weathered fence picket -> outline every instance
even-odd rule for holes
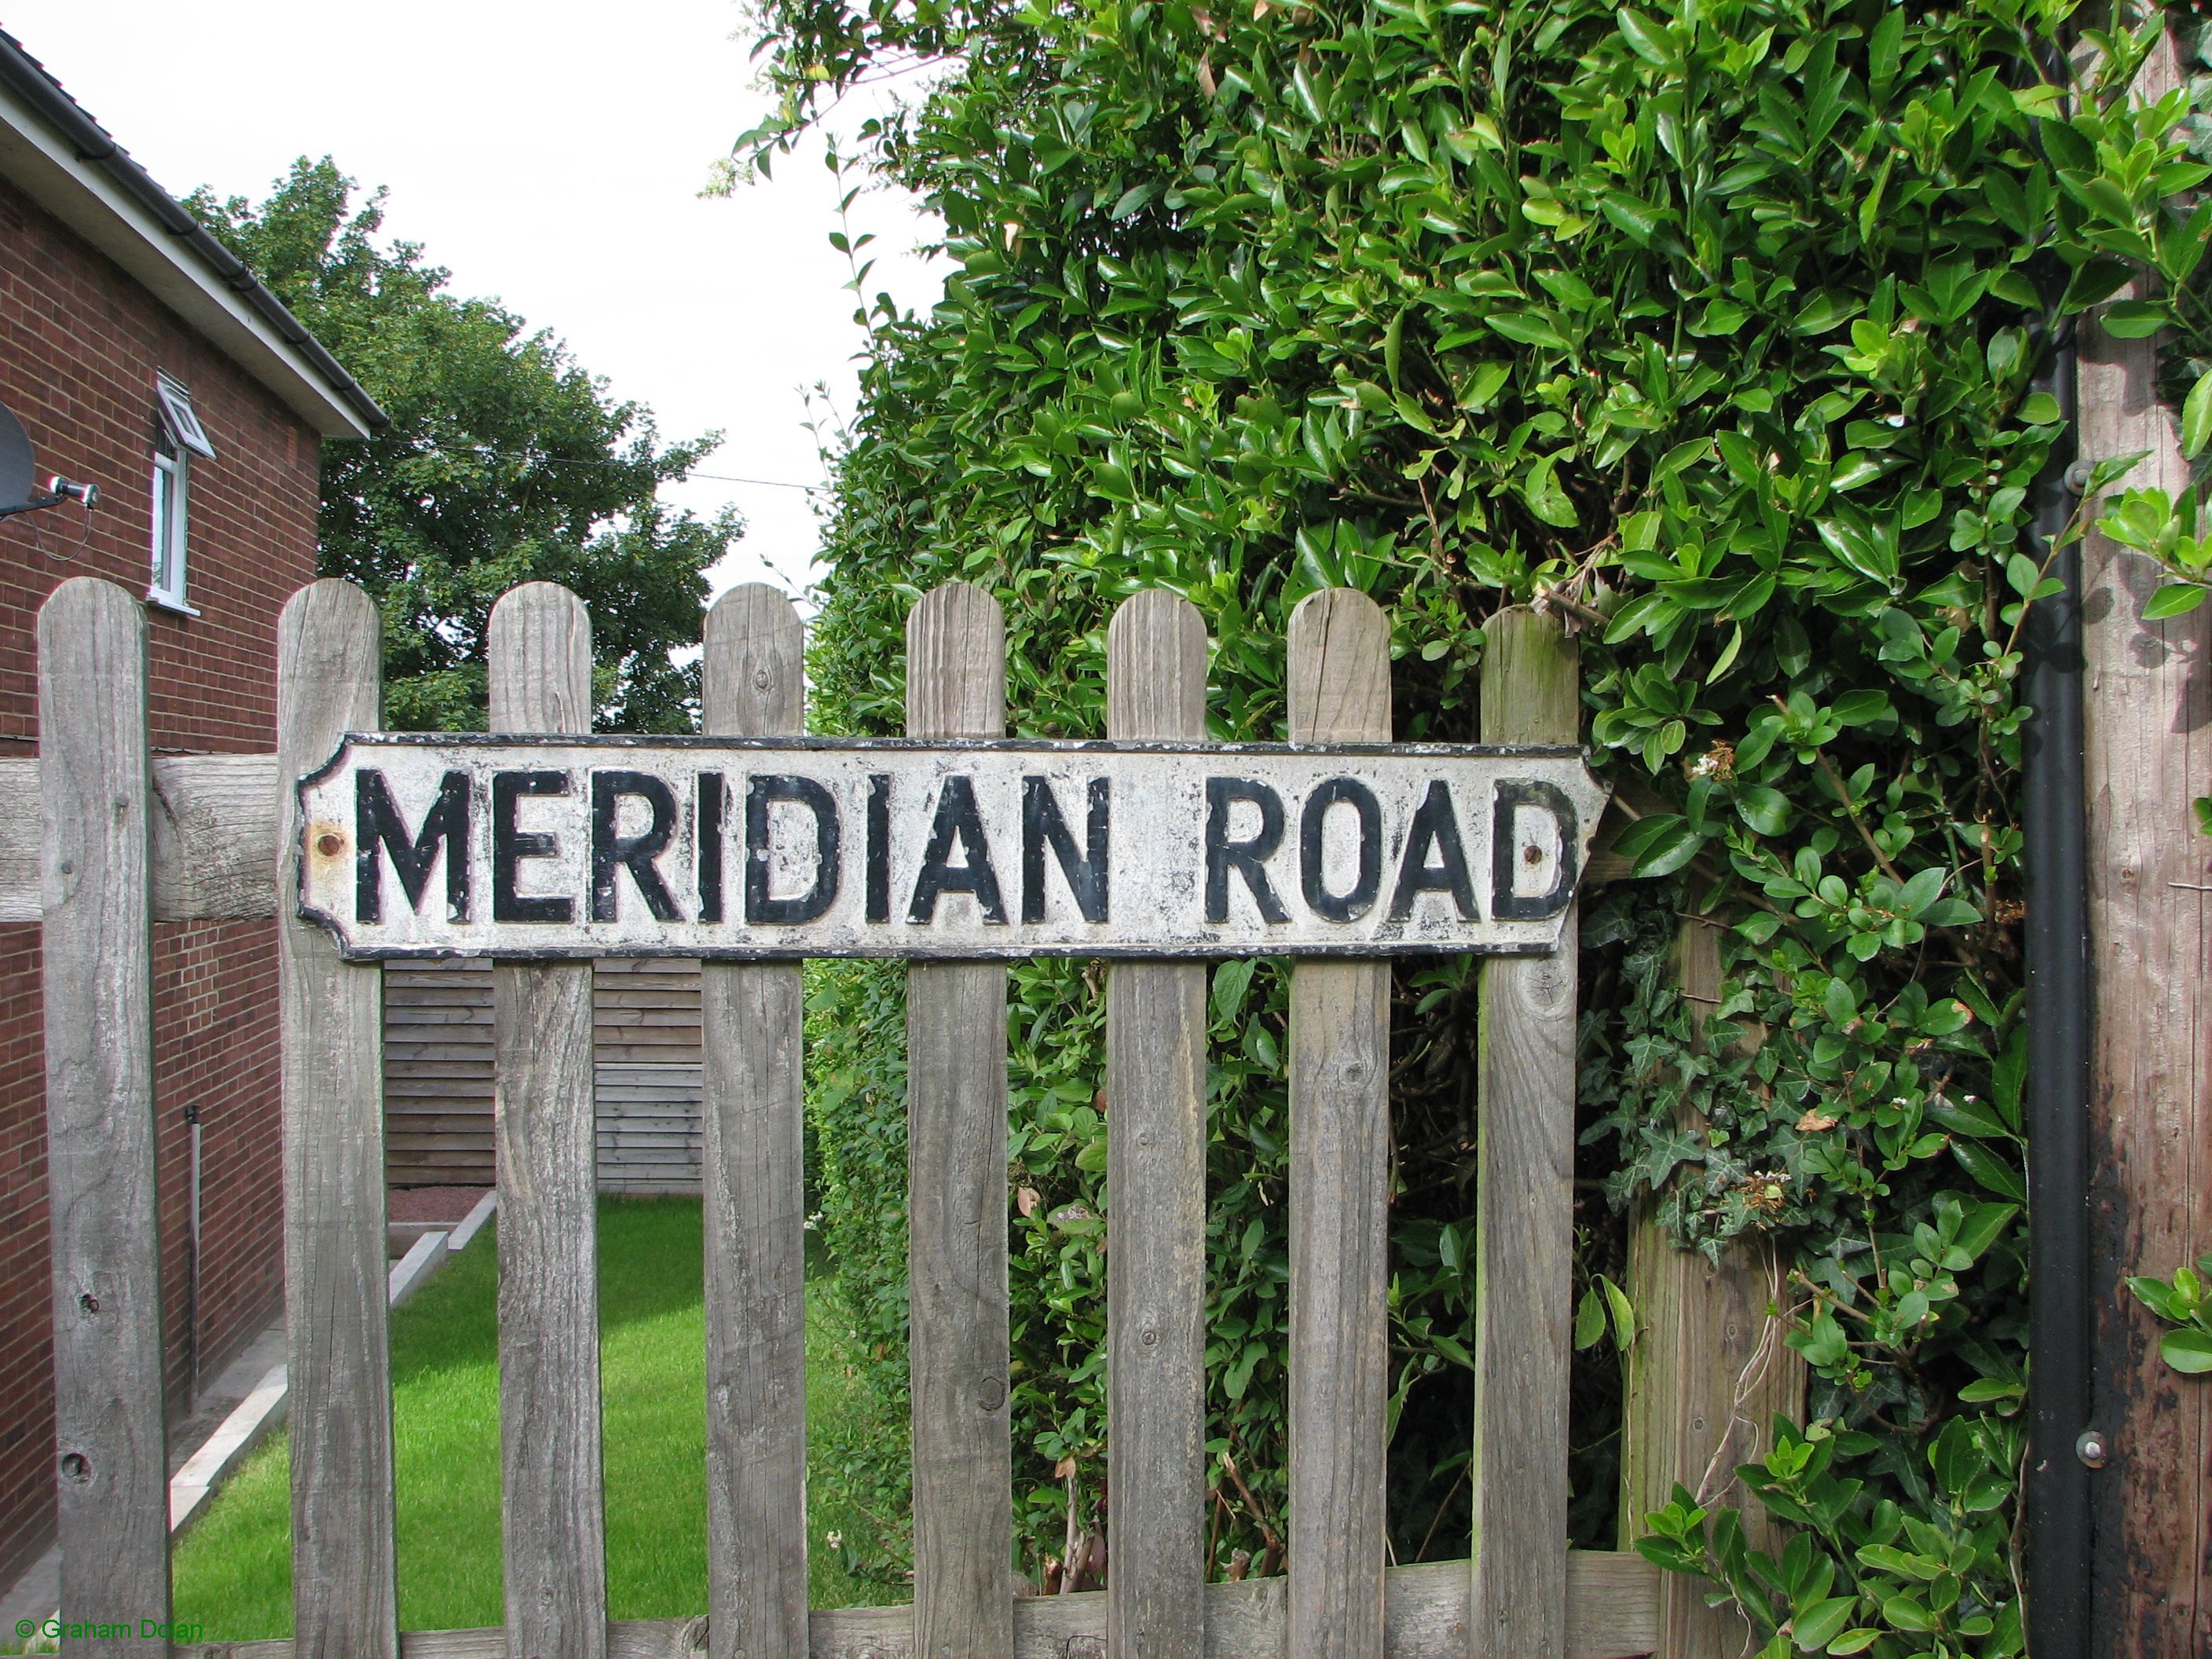
[[[469,857],[467,813],[489,814],[494,878],[477,883],[477,919],[541,890],[515,868],[590,872],[586,908],[624,859],[618,800],[592,799],[590,860],[553,860],[548,817],[582,772],[499,770],[445,826],[317,803],[342,738],[379,723],[377,616],[356,589],[322,581],[294,596],[280,625],[278,755],[171,767],[172,805],[145,753],[143,621],[121,590],[85,580],[63,586],[41,615],[43,872],[63,1420],[64,1607],[167,1607],[157,1262],[153,1243],[149,917],[280,915],[297,1636],[221,1650],[230,1659],[1624,1659],[1663,1648],[1655,1571],[1634,1555],[1565,1549],[1575,946],[1571,908],[1555,952],[1492,959],[1483,969],[1474,1560],[1385,1568],[1389,982],[1388,964],[1311,927],[1376,905],[1376,797],[1352,775],[1384,750],[1352,749],[1277,833],[1215,829],[1253,861],[1285,848],[1283,894],[1306,902],[1308,948],[1346,952],[1294,963],[1291,1035],[1291,1457],[1288,1576],[1206,1583],[1204,1459],[1207,955],[1118,960],[1108,973],[1108,1589],[1037,1600],[1014,1595],[1008,1351],[1006,979],[985,928],[951,933],[908,969],[911,1357],[916,1584],[911,1607],[806,1608],[802,969],[795,961],[708,960],[702,971],[709,1583],[705,1619],[607,1620],[593,1173],[593,933],[565,961],[508,950],[494,969],[506,1628],[398,1635],[385,1264],[381,974],[301,910],[307,893],[374,891],[388,848],[413,905],[468,910],[467,886],[431,882],[434,860]],[[1462,922],[1559,913],[1588,839],[1554,785],[1556,847],[1527,842],[1502,781],[1471,866],[1457,827],[1390,843],[1397,896],[1451,888]],[[1389,744],[1389,620],[1359,593],[1312,594],[1291,617],[1286,695],[1297,744]],[[1124,603],[1108,632],[1109,737],[1161,743],[1164,767],[1205,750],[1206,637],[1192,605],[1156,591]],[[924,596],[908,617],[908,732],[915,738],[999,739],[1006,725],[1005,623],[988,593],[954,582]],[[532,582],[494,608],[489,646],[492,728],[545,739],[591,729],[590,620],[573,593]],[[712,738],[789,739],[804,732],[802,629],[788,600],[758,586],[725,596],[704,630],[703,727]],[[1491,622],[1483,736],[1492,744],[1571,744],[1577,733],[1575,657],[1552,621],[1510,611]],[[768,833],[748,830],[757,758],[699,775],[684,823],[684,918],[768,897]],[[1102,945],[1122,939],[1077,890],[1105,854],[1023,806],[1020,904],[1040,903],[1050,858]],[[884,921],[890,770],[917,763],[894,745],[847,849],[866,841],[869,921]],[[1510,749],[1488,777],[1567,777],[1559,750]],[[18,842],[0,821],[0,917],[23,908]],[[945,775],[1012,766],[1004,746],[930,752]],[[980,829],[947,884],[981,912]],[[1556,878],[1553,911],[1506,911],[1503,896]],[[219,844],[279,850],[253,878]],[[1272,926],[1255,861],[1242,892]],[[1483,948],[1549,951],[1524,930]]]
[[[381,1060],[382,979],[343,962],[328,933],[286,908],[278,915],[285,1177],[288,1372],[293,1507],[295,1628],[300,1652],[320,1659],[395,1659],[398,1650],[393,1443],[386,1301],[387,1243]],[[278,778],[296,778],[322,763],[345,732],[380,722],[380,624],[374,606],[359,587],[331,579],[296,592],[280,616],[277,672]],[[297,891],[300,858],[351,859],[353,826],[317,823],[301,834],[295,792],[277,788],[277,890]]]
[[[997,963],[916,962],[908,968],[910,1334],[915,1640],[921,1653],[970,1659],[1009,1659],[1014,1651],[1012,1597],[1012,1462],[1008,1360],[1006,969]],[[952,581],[931,591],[908,613],[907,725],[908,736],[996,738],[1005,732],[1005,627],[998,603],[981,588]]]
[[[806,1522],[803,1146],[803,970],[798,963],[706,962],[702,967],[708,1397],[709,1650],[713,1659],[802,1655],[805,1648],[808,1587]],[[789,599],[757,583],[723,595],[707,617],[702,728],[712,735],[785,735],[805,729],[802,626]]]
[[[118,587],[82,577],[62,584],[40,614],[40,824],[45,922],[42,963],[53,1277],[58,1512],[64,1607],[142,1609],[161,1622],[168,1619],[167,1493],[154,1115],[145,623],[142,609]],[[76,1651],[97,1656],[145,1651],[136,1640],[95,1639],[76,1644]]]
[[[1127,962],[1109,969],[1107,989],[1108,1250],[1108,1488],[1112,1498],[1112,1569],[1108,1581],[1107,1659],[1200,1659],[1204,1650],[1205,1484],[1205,1229],[1207,970],[1200,963]],[[1109,629],[1108,726],[1110,738],[1205,739],[1207,645],[1200,614],[1186,599],[1150,589],[1121,603]]]
[[[1802,1420],[1807,1362],[1784,1342],[1784,1326],[1778,1310],[1787,1301],[1782,1261],[1770,1242],[1745,1237],[1724,1248],[1718,1264],[1674,1246],[1647,1200],[1631,1220],[1628,1291],[1638,1331],[1628,1357],[1622,1415],[1621,1543],[1631,1548],[1645,1514],[1668,1503],[1679,1482],[1705,1504],[1732,1503],[1741,1509],[1747,1543],[1778,1555],[1785,1541],[1771,1516],[1744,1491],[1735,1470],[1771,1449],[1776,1413]],[[1751,1638],[1751,1626],[1731,1605],[1708,1606],[1701,1582],[1669,1574],[1660,1583],[1661,1650],[1670,1659],[1737,1659]],[[1721,993],[1720,921],[1708,915],[1685,916],[1676,936],[1674,975],[1699,1041]],[[1686,1111],[1686,1127],[1702,1127]]]
[[[499,1347],[505,1598],[509,1659],[605,1659],[607,1638],[597,1279],[592,970],[589,962],[500,962],[495,970],[496,1168],[499,1189]],[[592,713],[590,622],[580,599],[556,584],[533,581],[508,592],[492,610],[489,640],[490,723],[493,732],[588,732]]]
[[[1472,1639],[1476,1651],[1526,1659],[1560,1659],[1567,1651],[1566,1586],[1568,1403],[1572,1291],[1572,1208],[1577,939],[1571,908],[1554,955],[1488,960],[1481,965],[1480,1115],[1477,1182]],[[1480,735],[1489,744],[1572,742],[1577,738],[1579,710],[1577,655],[1555,619],[1512,608],[1489,619],[1480,687]],[[1494,848],[1493,858],[1522,850]]]
[[[1386,961],[1303,961],[1293,967],[1288,1061],[1291,1105],[1289,1601],[1291,1652],[1318,1659],[1378,1659],[1383,1650],[1388,1374],[1387,1246],[1390,968]],[[1328,589],[1308,596],[1293,612],[1289,631],[1288,698],[1291,738],[1297,742],[1388,742],[1390,737],[1389,626],[1379,606],[1352,589]]]

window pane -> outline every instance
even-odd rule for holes
[[[185,456],[156,453],[152,480],[151,589],[153,595],[179,605],[185,604],[188,478]]]
[[[172,495],[172,475],[168,467],[157,459],[152,479],[151,577],[154,588],[162,591],[167,590]]]
[[[183,447],[211,459],[215,453],[194,409],[189,391],[164,375],[157,378],[157,396],[163,423]]]

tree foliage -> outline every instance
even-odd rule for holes
[[[492,300],[458,298],[416,244],[380,241],[383,192],[355,207],[355,185],[330,161],[301,159],[260,204],[198,192],[187,204],[262,278],[392,416],[392,426],[365,442],[332,442],[324,448],[319,561],[323,573],[357,580],[378,603],[384,618],[386,720],[401,729],[480,729],[485,721],[485,635],[490,607],[507,587],[536,578],[566,583],[591,607],[600,722],[619,731],[684,731],[695,722],[698,668],[671,661],[671,651],[697,644],[705,572],[742,533],[733,511],[704,520],[659,502],[659,487],[682,480],[718,443],[716,434],[663,447],[648,410],[612,398],[550,332],[526,333],[522,320]]]
[[[1813,1367],[1812,1424],[1746,1473],[1796,1535],[1777,1560],[1690,1494],[1651,1519],[1654,1558],[1716,1577],[1749,1612],[1768,1652],[2009,1655],[2022,1644],[2011,1546],[2025,1358],[2017,696],[2026,606],[2051,587],[2033,495],[2069,441],[2045,374],[2056,334],[2138,274],[2189,282],[2212,221],[2166,210],[2207,176],[2179,144],[2186,96],[2142,108],[2126,90],[2160,22],[2060,50],[2070,0],[1682,0],[1638,9],[1581,0],[768,0],[785,137],[854,82],[921,58],[948,65],[926,100],[866,131],[858,164],[920,190],[945,221],[955,270],[927,317],[875,301],[864,399],[841,457],[814,680],[849,730],[897,729],[902,614],[917,591],[953,576],[990,585],[1007,608],[1015,720],[1038,735],[1098,732],[1109,607],[1148,584],[1187,593],[1210,625],[1217,736],[1281,736],[1282,631],[1291,605],[1318,585],[1358,586],[1392,609],[1401,738],[1471,738],[1485,620],[1503,605],[1541,601],[1581,628],[1590,743],[1616,783],[1647,791],[1628,882],[1584,908],[1583,1170],[1620,1206],[1645,1197],[1685,1249],[1775,1233],[1793,1248],[1787,1338]],[[1096,985],[1073,968],[1017,971],[1015,1276],[1018,1474],[1033,1571],[1087,1492],[1103,1425]],[[1400,1560],[1462,1552],[1474,1142],[1468,974],[1427,967],[1399,975],[1395,1076],[1393,1542]],[[1244,1483],[1217,1480],[1217,1567],[1280,1525],[1283,1262],[1281,979],[1233,963],[1215,973],[1209,1240],[1211,1431]],[[896,1354],[900,1289],[895,983],[863,969],[817,982],[826,1227],[854,1300]],[[1613,1537],[1605,1367],[1577,1379],[1577,1536]],[[1702,1046],[1665,960],[1682,910],[1726,925],[1723,1000]],[[1583,1271],[1618,1256],[1618,1222],[1584,1205]]]

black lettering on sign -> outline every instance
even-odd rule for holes
[[[975,896],[987,925],[1005,925],[1007,919],[969,776],[952,775],[944,780],[932,830],[912,895],[908,919],[910,923],[932,922],[940,895],[965,891]],[[955,838],[961,843],[963,862],[959,867],[946,862]]]
[[[1302,811],[1300,844],[1301,883],[1306,902],[1315,913],[1334,923],[1357,920],[1371,908],[1379,888],[1382,844],[1381,809],[1370,788],[1353,778],[1341,776],[1324,781],[1310,795]],[[1340,805],[1351,805],[1357,817],[1358,836],[1356,874],[1352,886],[1342,894],[1331,893],[1327,887],[1323,858],[1325,826],[1328,811]]]
[[[526,896],[517,894],[517,865],[523,860],[555,856],[559,848],[556,836],[517,830],[517,801],[523,797],[565,797],[570,793],[570,777],[565,770],[495,771],[491,779],[493,895],[494,921],[565,924],[574,921],[574,902],[565,896]]]
[[[668,847],[677,825],[677,807],[672,790],[664,780],[652,774],[630,770],[608,770],[592,773],[592,920],[597,923],[617,921],[616,870],[627,868],[653,918],[660,922],[678,920],[677,906],[653,861]],[[636,835],[625,836],[617,834],[619,800],[626,796],[645,800],[651,814],[648,828]]]
[[[362,921],[382,921],[380,848],[389,857],[412,911],[420,913],[433,866],[442,852],[444,857],[448,921],[459,924],[469,921],[471,800],[468,774],[449,770],[442,778],[438,796],[425,816],[419,836],[409,838],[403,816],[380,770],[367,768],[356,773],[356,916]]]
[[[1232,869],[1243,878],[1263,920],[1271,924],[1287,922],[1287,915],[1267,877],[1262,862],[1279,847],[1285,823],[1281,802],[1274,789],[1257,781],[1229,777],[1209,777],[1206,781],[1207,816],[1205,832],[1206,881],[1205,913],[1208,923],[1224,923],[1228,919],[1228,877]],[[1232,842],[1228,837],[1231,806],[1240,800],[1256,805],[1261,820],[1255,833],[1247,840]]]
[[[723,921],[723,820],[726,798],[725,778],[720,772],[702,772],[696,776],[696,883],[699,903],[698,920],[704,924]]]
[[[1046,918],[1044,854],[1048,843],[1079,908],[1086,923],[1105,923],[1109,918],[1109,781],[1102,777],[1088,781],[1085,850],[1079,854],[1047,778],[1037,775],[1024,775],[1023,805],[1023,921],[1042,923]]]
[[[1401,869],[1388,915],[1391,921],[1408,921],[1417,896],[1423,891],[1450,892],[1461,921],[1478,921],[1471,877],[1450,794],[1444,780],[1433,779],[1411,823]],[[1431,848],[1434,848],[1441,862],[1430,863]]]
[[[1575,882],[1574,852],[1578,843],[1577,814],[1570,800],[1557,787],[1538,780],[1500,781],[1494,793],[1492,833],[1492,918],[1498,920],[1542,920],[1562,912],[1573,899]],[[1523,849],[1515,832],[1517,811],[1526,806],[1549,813],[1557,827],[1559,847],[1557,878],[1550,892],[1538,896],[1519,895],[1514,890],[1516,868]],[[1537,851],[1531,842],[1527,851]]]
[[[872,924],[890,921],[889,823],[890,777],[887,775],[870,775],[866,811],[866,833],[865,854],[866,920]]]
[[[746,842],[745,908],[748,924],[794,924],[812,921],[824,913],[836,900],[840,885],[841,829],[836,803],[829,790],[813,779],[792,775],[755,775],[750,780],[746,804]],[[815,872],[813,886],[805,894],[781,898],[771,896],[770,805],[779,800],[806,807],[815,823]]]

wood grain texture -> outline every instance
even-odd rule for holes
[[[267,917],[275,914],[273,876],[276,840],[276,757],[272,755],[192,755],[158,757],[152,761],[151,911],[155,921]],[[0,922],[40,921],[39,827],[34,814],[0,814]],[[32,799],[40,785],[37,759],[0,759],[0,799]]]
[[[295,1631],[303,1653],[321,1659],[387,1658],[397,1650],[393,1440],[387,1323],[387,1244],[380,1051],[382,979],[377,969],[343,963],[326,931],[289,913],[278,920],[286,1216],[286,1277]],[[342,733],[380,724],[380,623],[374,605],[352,584],[329,579],[301,588],[285,605],[277,627],[277,744],[269,799],[282,829],[270,866],[277,888],[295,892],[303,838],[295,791],[282,785],[327,760]],[[351,859],[352,824],[304,825],[305,857]]]
[[[702,1192],[701,971],[695,959],[599,958],[594,969],[595,1090],[599,1183],[601,1193],[698,1194]],[[385,1067],[387,1169],[394,1186],[493,1184],[494,980],[489,959],[462,957],[386,962]]]
[[[1632,1554],[1577,1552],[1567,1557],[1568,1659],[1633,1659],[1655,1650],[1658,1570]],[[1386,1659],[1464,1659],[1468,1653],[1467,1563],[1446,1561],[1394,1569],[1386,1575]],[[1289,1602],[1285,1579],[1273,1577],[1204,1586],[1205,1659],[1285,1659]],[[1105,1650],[1106,1592],[1012,1601],[1014,1659],[1099,1659]],[[915,1642],[912,1607],[814,1610],[810,1620],[809,1659],[927,1659]],[[707,1620],[617,1621],[610,1631],[610,1659],[691,1659],[708,1650]],[[502,1659],[501,1632],[495,1630],[414,1633],[403,1638],[404,1659]],[[293,1644],[276,1640],[179,1649],[178,1659],[292,1659]],[[1477,1659],[1514,1659],[1511,1654],[1476,1650]]]
[[[1372,1659],[1383,1651],[1388,1370],[1387,1241],[1390,969],[1387,962],[1304,962],[1293,968],[1290,1016],[1291,1176],[1290,1180],[1289,1648],[1304,1659]],[[1391,736],[1389,619],[1370,599],[1352,589],[1328,589],[1307,596],[1290,620],[1287,692],[1293,742],[1388,741]]]
[[[593,972],[590,963],[500,963],[494,969],[497,1181],[501,1195],[499,1331],[507,1659],[603,1659],[607,1645],[598,1309],[593,1096]],[[589,732],[592,721],[590,624],[583,603],[562,586],[538,581],[511,589],[492,611],[489,634],[490,726],[494,732]]]
[[[1751,1547],[1778,1553],[1783,1542],[1770,1516],[1742,1488],[1735,1468],[1771,1450],[1774,1414],[1804,1420],[1806,1373],[1803,1357],[1784,1343],[1782,1261],[1767,1241],[1738,1240],[1715,1267],[1700,1253],[1676,1249],[1645,1204],[1631,1222],[1628,1295],[1637,1315],[1637,1340],[1628,1353],[1621,1474],[1620,1541],[1628,1549],[1644,1531],[1644,1516],[1668,1502],[1678,1482],[1697,1495],[1700,1503],[1729,1504],[1741,1510]],[[1707,1607],[1699,1582],[1668,1573],[1660,1583],[1661,1653],[1669,1659],[1738,1659],[1750,1638],[1749,1626],[1735,1610]],[[1677,933],[1676,978],[1699,1037],[1721,990],[1719,923],[1691,916]]]
[[[1558,952],[1551,957],[1486,960],[1480,969],[1480,1056],[1477,1209],[1472,1651],[1510,1654],[1517,1659],[1559,1659],[1566,1651],[1565,1592],[1568,1480],[1568,1390],[1571,1355],[1572,1208],[1577,923],[1571,907]],[[1481,739],[1487,744],[1572,743],[1579,737],[1578,657],[1555,620],[1516,607],[1490,619],[1480,684]]]
[[[913,963],[908,972],[910,1334],[916,1641],[921,1653],[939,1659],[1003,1659],[1012,1652],[1011,1444],[1008,1370],[1006,972],[994,963]],[[1000,737],[1005,730],[1005,626],[997,602],[980,588],[951,582],[929,592],[908,613],[907,732],[909,736]]]
[[[803,1659],[807,1645],[807,1593],[803,1121],[803,970],[799,963],[708,963],[702,967],[702,1012],[708,1428],[709,1653],[716,1659]],[[749,584],[722,596],[708,616],[705,632],[702,730],[712,734],[785,735],[804,731],[803,629],[789,599],[766,585]]]
[[[1205,1509],[1205,1288],[1206,1018],[1207,969],[1201,963],[1118,963],[1109,971],[1107,1018],[1109,1316],[1108,1443],[1112,1550],[1105,1631],[1108,1659],[1199,1659],[1204,1650]],[[1197,607],[1165,590],[1146,590],[1120,605],[1109,629],[1108,733],[1112,738],[1205,738],[1208,641]]]
[[[119,586],[78,577],[58,586],[38,617],[39,719],[43,761],[37,813],[42,842],[42,990],[53,1319],[60,1611],[66,1620],[103,1620],[110,1608],[143,1607],[157,1620],[168,1618],[167,1481],[152,1052],[151,954],[149,884],[151,815],[143,609]],[[72,1642],[73,1653],[101,1656],[160,1650],[166,1644],[103,1639]]]
[[[2128,1274],[2170,1275],[2212,1248],[2212,846],[2192,824],[2188,803],[2212,793],[2212,610],[2147,623],[2142,611],[2160,579],[2151,560],[2092,532],[2083,550],[2084,744],[2090,945],[2094,1006],[2091,1060],[2090,1293],[2094,1335],[2092,1420],[2109,1445],[2108,1462],[2090,1476],[2095,1542],[2090,1645],[2098,1654],[2130,1658],[2212,1652],[2212,1388],[2175,1376],[2157,1353],[2160,1326],[2124,1288]],[[2159,395],[2160,339],[2116,339],[2093,319],[2082,330],[2078,383],[2080,453],[2092,458],[2148,452],[2118,489],[2157,488],[2177,498],[2190,484],[2172,413]],[[2138,96],[2154,100],[2183,85],[2172,35],[2161,36],[2135,85]]]

